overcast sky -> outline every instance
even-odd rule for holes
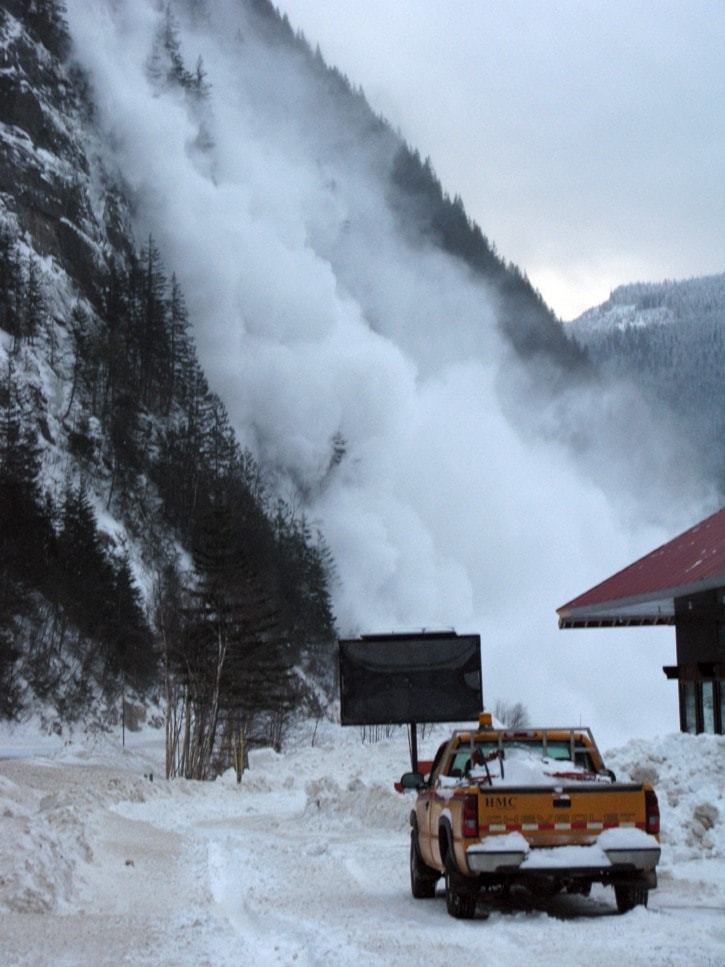
[[[505,258],[523,269],[564,321],[605,300],[613,287],[626,282],[685,278],[725,271],[725,59],[725,4],[720,0],[479,0],[312,0],[274,0],[296,28],[357,86],[361,86],[374,109],[384,115],[423,156],[429,156],[446,192],[462,196],[468,212]]]

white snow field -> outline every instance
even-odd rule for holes
[[[588,965],[718,965],[725,964],[725,737],[674,735],[646,741],[635,740],[605,757],[620,778],[653,779],[659,795],[663,827],[659,887],[650,894],[649,906],[618,916],[612,891],[595,886],[588,898],[563,895],[539,901],[514,894],[508,903],[480,901],[474,921],[456,921],[447,915],[441,886],[434,900],[413,900],[408,875],[410,793],[396,794],[392,784],[409,766],[407,737],[404,729],[377,743],[363,742],[361,729],[305,724],[287,743],[286,752],[255,751],[240,786],[229,773],[210,783],[163,779],[163,734],[150,729],[129,736],[123,749],[119,733],[56,739],[52,748],[27,726],[0,733],[0,959],[1,965],[396,965]],[[447,728],[438,726],[419,741],[421,759],[431,756]]]

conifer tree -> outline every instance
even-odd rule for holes
[[[14,235],[6,225],[0,225],[0,328],[15,336],[20,335],[20,303],[22,283],[22,274]]]
[[[168,330],[169,350],[168,373],[165,389],[165,410],[168,415],[172,402],[177,396],[181,402],[188,398],[189,383],[192,361],[192,353],[189,337],[189,318],[183,294],[175,273],[172,273],[168,303]]]
[[[25,267],[24,284],[22,289],[20,306],[21,316],[20,336],[32,345],[41,327],[45,313],[45,301],[41,290],[37,267],[33,257],[28,257]]]
[[[160,387],[168,373],[169,354],[167,320],[166,281],[158,248],[151,235],[147,244],[142,251],[136,274],[136,313],[137,345],[139,356],[140,397],[145,404],[152,406],[158,402]]]
[[[80,304],[76,304],[71,311],[70,321],[69,325],[73,358],[69,399],[65,415],[68,416],[77,400],[81,400],[83,412],[89,411],[95,415],[98,411],[101,371],[104,354],[103,342],[97,333],[88,313]]]
[[[32,422],[24,412],[22,395],[15,376],[13,361],[9,359],[4,377],[0,385],[0,566],[5,571],[4,580],[10,582],[18,578],[22,581],[33,583],[42,576],[49,526],[44,514],[39,484],[40,454],[37,438]]]
[[[122,671],[124,679],[142,688],[154,682],[158,671],[157,659],[150,630],[144,612],[141,594],[134,580],[128,555],[124,554],[114,569],[114,587],[113,604],[114,610],[113,647],[109,654],[108,669],[111,673]]]
[[[102,293],[100,315],[103,321],[102,340],[100,349],[101,367],[103,378],[101,415],[104,419],[113,406],[116,394],[123,387],[136,387],[138,370],[133,315],[131,309],[131,280],[129,274],[110,262]]]

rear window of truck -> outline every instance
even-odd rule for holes
[[[546,745],[546,753],[542,740],[523,740],[517,739],[503,742],[504,753],[509,750],[518,749],[523,750],[539,760],[546,759],[571,762],[571,747],[568,741],[557,742],[549,740]],[[463,777],[470,771],[472,750],[470,745],[465,745],[456,750],[451,759],[448,771],[448,775],[452,777]],[[574,757],[574,765],[588,771],[595,771],[593,760],[586,748],[575,748]],[[485,743],[476,742],[474,748],[479,750],[486,759],[498,750],[497,742]]]

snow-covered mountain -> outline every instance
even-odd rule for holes
[[[568,325],[567,329],[588,351],[596,366],[605,373],[637,383],[683,421],[701,453],[708,456],[708,470],[720,483],[721,491],[725,491],[725,274],[675,282],[628,284],[615,289],[606,303],[589,310]]]
[[[183,635],[170,619],[194,609],[209,616],[215,575],[227,568],[226,615],[237,629],[246,607],[256,614],[252,637],[277,624],[275,668],[291,669],[311,702],[318,680],[332,681],[334,636],[373,628],[454,626],[483,634],[488,699],[523,700],[537,719],[594,718],[599,707],[625,732],[646,707],[651,730],[673,719],[659,665],[626,641],[592,640],[586,681],[571,679],[580,658],[577,640],[556,630],[555,606],[705,515],[721,499],[716,478],[690,435],[630,380],[602,375],[532,288],[522,270],[508,264],[418,155],[266,0],[98,0],[5,0],[0,5],[0,240],[3,255],[0,281],[3,465],[12,498],[3,503],[3,678],[17,697],[27,688],[84,698],[89,680],[115,697],[121,670],[141,672]],[[617,647],[626,647],[636,704],[610,670]]]
[[[635,283],[620,286],[613,291],[607,301],[599,306],[591,308],[566,326],[577,338],[590,344],[595,344],[594,333],[604,333],[607,329],[662,325],[666,324],[700,326],[705,333],[710,325],[722,325],[725,314],[725,273],[717,275],[678,281],[667,280],[663,282]]]

